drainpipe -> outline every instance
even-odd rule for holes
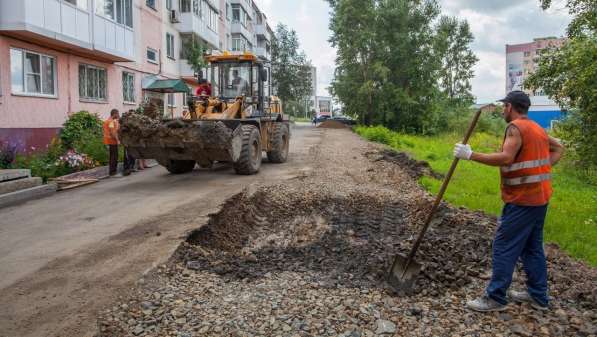
[[[68,105],[67,118],[69,117],[72,111],[72,103],[71,82],[71,58],[70,54],[67,54],[67,85],[68,85],[67,89],[68,95],[67,94],[68,101]]]

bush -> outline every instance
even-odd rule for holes
[[[15,161],[16,155],[16,146],[12,146],[11,147],[9,143],[0,143],[0,169],[6,169],[11,168],[12,163]]]
[[[60,157],[64,154],[63,146],[59,138],[54,138],[49,146],[48,147],[48,152],[29,155],[17,155],[14,163],[12,166],[15,168],[26,168],[31,170],[32,177],[33,176],[41,177],[45,183],[48,179],[57,177],[74,172],[72,168],[62,164],[59,161]]]
[[[444,115],[445,121],[442,132],[449,132],[464,135],[469,126],[475,112],[475,110],[466,108],[468,109],[452,110],[448,110]],[[501,110],[497,110],[492,113],[483,113],[480,117],[474,132],[488,133],[492,135],[501,136],[504,134],[506,123],[501,115]]]
[[[71,115],[67,121],[65,122],[61,131],[60,136],[63,146],[66,150],[74,148],[75,143],[84,141],[86,137],[102,137],[103,132],[102,127],[102,121],[96,114],[92,114],[86,111],[81,111]]]
[[[91,158],[95,161],[97,166],[102,165],[106,165],[109,160],[109,154],[108,150],[106,146],[103,142],[103,137],[97,135],[92,132],[83,132],[81,139],[77,140],[73,145],[73,149],[78,153],[85,154]]]

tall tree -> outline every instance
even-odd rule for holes
[[[577,156],[578,162],[584,166],[597,166],[597,152],[595,144],[597,143],[597,3],[593,0],[568,0],[567,5],[573,19],[568,28],[568,42],[559,49],[552,49],[540,56],[538,68],[529,78],[524,85],[529,88],[540,88],[564,109],[568,110],[568,117],[558,129],[562,131],[560,136],[564,137],[569,143]],[[549,8],[551,0],[542,0],[543,8]]]
[[[272,83],[276,93],[280,98],[285,106],[291,110],[288,112],[297,112],[304,107],[304,103],[307,97],[310,96],[313,90],[312,86],[311,71],[312,64],[303,51],[300,50],[300,45],[296,31],[290,29],[283,24],[278,24],[272,44]]]
[[[363,124],[372,124],[374,111],[377,104],[375,100],[380,87],[378,79],[374,71],[375,53],[376,49],[375,40],[376,0],[330,0],[330,4],[334,10],[330,25],[333,34],[330,41],[337,49],[335,78],[331,86],[332,94],[337,95],[345,105],[347,112],[361,116]]]
[[[440,8],[436,0],[328,0],[333,11],[330,27],[332,34],[330,41],[337,49],[336,72],[331,88],[349,114],[358,115],[364,124],[383,124],[392,128],[412,132],[430,133],[436,131],[441,120],[442,104],[448,101],[445,97],[449,93],[456,100],[470,100],[470,88],[471,68],[476,60],[468,47],[472,39],[469,27],[464,23],[458,23],[454,29],[455,41],[444,41],[442,50],[436,50],[439,39],[434,24],[439,16]],[[446,90],[441,90],[440,83],[447,83]],[[442,67],[444,59],[451,62]],[[442,71],[445,75],[440,82]]]
[[[471,80],[474,76],[473,67],[476,63],[478,59],[472,51],[470,45],[475,40],[467,21],[460,21],[454,17],[442,16],[438,22],[436,36],[435,51],[441,59],[441,67],[439,71],[440,87],[452,104],[463,106],[468,106],[474,102],[474,98],[471,92],[472,89]]]

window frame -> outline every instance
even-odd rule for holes
[[[168,108],[176,108],[176,98],[174,93],[167,93],[166,96],[166,104]],[[172,97],[172,105],[170,101],[170,100]]]
[[[173,60],[176,60],[175,55],[176,50],[175,45],[175,37],[174,35],[167,32],[166,33],[166,45],[167,57]]]
[[[122,71],[123,98],[123,102],[126,104],[136,104],[136,98],[135,85],[136,77],[134,72],[124,71]],[[133,100],[129,100],[126,98],[130,98],[131,97],[127,97],[127,91],[130,91],[131,96]],[[127,89],[125,84],[131,84],[132,88]],[[125,77],[130,77],[126,80]]]
[[[107,68],[100,67],[95,65],[84,63],[80,63],[78,68],[79,72],[79,84],[78,82],[79,89],[79,100],[84,102],[99,103],[108,103],[109,99],[109,94],[108,83],[109,85],[108,76],[108,72]],[[98,71],[97,76],[98,97],[91,97],[87,96],[88,90],[87,84],[89,80],[88,69],[93,69]],[[99,98],[99,86],[100,80],[99,71],[103,71],[105,75],[105,87],[104,98]],[[85,69],[85,96],[81,96],[81,75],[80,73],[82,65]]]
[[[71,6],[84,11],[88,11],[88,1],[86,0],[73,0],[77,3],[76,4],[72,4],[69,0],[62,0],[62,2],[67,4]],[[84,6],[81,6],[81,4],[84,4]]]
[[[157,64],[155,65],[159,64],[159,54],[158,50],[155,49],[150,47],[147,47],[146,52],[146,58],[148,63]],[[155,59],[153,60],[148,57],[148,52],[153,52],[155,56]]]
[[[105,2],[107,0],[95,0],[95,14],[112,22],[128,29],[134,30],[134,16],[132,12],[134,11],[134,5],[133,0],[112,0],[113,7],[112,8],[113,13],[111,14],[114,16],[108,16],[104,11],[103,7],[101,7]],[[117,1],[121,2],[120,10],[122,15],[121,22],[118,21],[118,12]],[[127,11],[127,2],[131,5],[128,7],[129,11]],[[130,26],[129,23],[129,18],[130,20]]]
[[[10,78],[11,90],[11,95],[22,96],[40,97],[47,98],[58,98],[58,87],[57,64],[57,57],[50,55],[16,47],[9,47]],[[39,68],[40,88],[40,92],[29,92],[27,88],[27,75],[31,74],[25,71],[25,60],[27,54],[37,55],[39,58]],[[21,53],[20,62],[20,69],[22,85],[22,91],[15,91],[13,87],[13,72],[12,65],[13,67],[12,52],[13,50]],[[48,94],[44,93],[44,84],[45,74],[43,70],[43,62],[44,58],[52,60],[53,94]],[[33,74],[38,74],[36,73],[30,73]]]

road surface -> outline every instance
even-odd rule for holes
[[[131,287],[147,271],[166,260],[188,232],[204,223],[208,214],[213,213],[223,201],[250,185],[281,181],[308,173],[310,169],[309,150],[320,143],[323,131],[306,125],[299,125],[292,128],[289,162],[280,165],[268,164],[266,158],[258,176],[236,176],[231,168],[223,165],[212,170],[196,170],[192,173],[178,176],[168,174],[165,169],[158,167],[120,179],[108,179],[93,185],[70,191],[60,192],[51,197],[0,210],[0,326],[0,336],[91,336],[95,330],[95,318],[97,311]]]

